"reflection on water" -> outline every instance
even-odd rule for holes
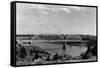
[[[62,44],[58,44],[46,43],[34,43],[31,45],[37,46],[43,49],[49,53],[51,53],[53,55],[57,53],[61,55],[62,54],[71,55],[73,57],[79,56],[80,54],[86,52],[87,51],[87,47],[85,46],[76,46],[72,45],[74,46],[66,45],[66,49],[64,51],[62,47],[64,46]]]

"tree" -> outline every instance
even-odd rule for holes
[[[48,62],[50,59],[49,55],[46,59]]]
[[[34,51],[35,50],[30,50],[30,56],[32,56],[32,55]]]
[[[90,49],[91,43],[92,42],[87,42],[87,49],[86,53],[82,56],[82,59],[88,59],[89,57],[89,53],[91,53]]]
[[[23,46],[20,50],[20,55],[19,56],[20,58],[24,59],[26,55],[26,50]]]
[[[35,53],[34,59],[38,59],[39,57],[38,53]]]
[[[34,56],[32,59],[33,63],[35,59],[34,60]]]
[[[57,53],[53,56],[53,60],[55,60],[59,59],[59,55]]]
[[[97,56],[97,41],[96,40],[92,40],[91,42],[92,44],[91,48],[91,52],[93,56]]]

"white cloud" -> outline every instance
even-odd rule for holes
[[[47,15],[51,15],[46,11],[41,11],[41,13]]]
[[[50,7],[50,4],[49,6],[47,5],[39,5],[41,4],[34,6],[34,8],[41,10],[41,12],[48,15],[49,13],[46,11],[63,11],[67,13],[71,13],[72,10],[76,11],[80,11],[83,10],[81,11],[85,10],[85,7],[72,6],[66,6],[62,7],[64,6],[59,7],[55,6],[54,7]],[[52,6],[52,5],[51,4],[51,6]],[[44,11],[45,11],[45,12],[44,13]]]
[[[54,11],[52,12],[59,11],[63,11],[67,13],[71,13],[72,10],[78,11],[86,9],[84,7],[72,6],[62,6],[58,7],[57,5],[55,6],[56,5],[52,6],[54,5],[49,5],[35,4],[22,4],[18,3],[19,7],[21,7],[25,9],[36,9],[40,10],[41,13],[47,15],[49,15],[49,12],[46,11]]]
[[[68,6],[69,9],[77,10],[75,11],[85,10],[85,7],[81,7],[75,6]]]
[[[63,7],[65,8],[61,7],[57,7],[57,9],[54,5],[54,7],[50,7],[53,5],[49,6],[51,5],[48,6],[48,5],[34,4],[26,4],[28,5],[24,4],[23,7],[26,9],[37,9],[41,11],[41,13],[49,15],[47,14],[50,14],[46,11],[64,11],[68,13],[72,12],[66,7],[67,8]]]
[[[60,9],[66,12],[71,13],[71,11],[67,8],[62,8]]]
[[[39,5],[36,7],[35,8],[40,10],[41,12],[42,13],[48,15],[49,15],[49,12],[46,11],[51,11],[55,12],[58,11],[56,12],[63,11],[67,13],[71,13],[70,9],[66,8],[58,7],[60,8],[56,7],[58,8],[52,7],[48,7],[43,5]]]

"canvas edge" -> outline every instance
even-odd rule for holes
[[[10,12],[11,16],[10,18],[11,18],[10,22],[11,20],[10,27],[11,25],[10,29],[11,31],[9,32],[11,33],[10,36],[11,34],[10,38],[11,36],[10,41],[11,46],[10,49],[11,47],[10,51],[11,55],[10,53],[10,65],[15,67],[16,66],[16,62],[15,55],[16,57],[15,51],[16,47],[15,46],[16,42],[15,44],[16,40],[16,2],[11,2],[10,5],[10,10],[11,14]]]
[[[11,16],[11,19],[10,17],[11,21],[11,29],[10,27],[11,33],[10,31],[11,35],[10,33],[11,37],[10,41],[11,45],[10,54],[11,52],[10,57],[11,55],[10,59],[11,63],[10,61],[10,65],[14,67],[18,67],[23,66],[21,67],[26,66],[38,66],[42,65],[40,66],[45,65],[50,65],[63,64],[68,64],[79,63],[83,63],[94,62],[98,62],[98,6],[90,5],[85,5],[71,4],[66,4],[54,3],[50,3],[38,2],[34,2],[20,1],[12,1],[10,4],[11,14],[10,12]],[[97,44],[97,56],[95,61],[89,61],[75,62],[69,62],[61,63],[57,63],[43,64],[29,65],[16,65],[16,57],[15,59],[16,55],[15,52],[16,46],[15,48],[16,40],[16,3],[23,3],[36,4],[41,4],[52,5],[56,5],[69,6],[74,6],[87,7],[92,7],[96,8],[96,30]]]

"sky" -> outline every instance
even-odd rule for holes
[[[35,4],[21,3],[17,3],[16,14],[17,12],[16,17],[17,15],[16,24],[16,33],[19,34],[81,34],[96,35],[96,8],[94,7],[87,7],[73,6],[69,6],[57,5],[53,5],[39,4]]]

